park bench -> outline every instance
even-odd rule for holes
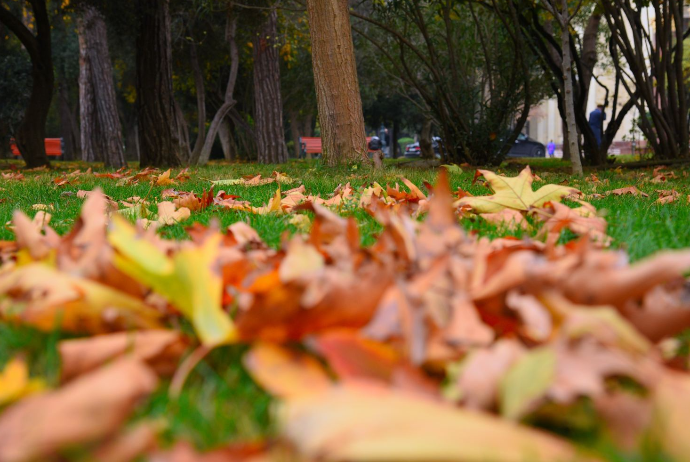
[[[318,137],[300,137],[300,148],[302,157],[308,156],[310,157],[322,154],[322,139]],[[367,147],[371,141],[371,137],[367,137]],[[370,150],[370,153],[375,152]]]
[[[60,158],[64,153],[63,144],[62,138],[49,138],[45,140],[45,147],[47,156],[52,157]],[[17,146],[13,138],[10,143],[11,152],[14,157],[18,159],[21,155]]]

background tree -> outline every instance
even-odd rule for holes
[[[51,29],[47,7],[46,0],[27,0],[28,4],[31,8],[35,34],[20,19],[24,4],[22,1],[17,15],[8,9],[7,0],[0,0],[0,20],[20,41],[28,53],[32,64],[31,76],[32,80],[32,86],[31,95],[21,123],[15,133],[16,143],[26,163],[27,167],[31,168],[49,165],[44,143],[46,123],[53,96],[54,84],[54,76],[51,37]]]
[[[573,11],[574,15],[568,28],[570,48],[570,57],[572,61],[570,77],[572,81],[575,120],[578,136],[582,137],[585,155],[584,162],[591,165],[604,165],[607,161],[607,152],[625,118],[633,107],[637,96],[634,92],[628,101],[620,106],[621,94],[620,89],[624,77],[621,69],[614,65],[615,79],[613,92],[596,79],[595,66],[601,61],[602,43],[606,44],[601,26],[603,11],[598,2],[585,2]],[[564,30],[554,23],[553,15],[539,6],[533,8],[532,3],[519,1],[517,11],[517,18],[528,45],[539,58],[538,63],[550,83],[551,89],[556,96],[562,120],[566,121],[566,111],[564,85],[562,35]],[[595,83],[604,87],[607,101],[611,103],[611,112],[602,135],[602,141],[600,146],[589,124],[586,110],[593,77]],[[564,155],[570,160],[570,151],[567,147],[567,127],[564,131],[565,144]],[[502,9],[503,3],[494,3],[493,7]],[[556,0],[554,4],[560,8],[560,3]]]
[[[390,64],[388,72],[391,82],[398,82],[406,87],[406,92],[415,93],[428,114],[440,129],[449,160],[474,164],[499,164],[514,142],[524,125],[532,103],[540,100],[541,96],[535,88],[541,77],[533,70],[534,54],[515,37],[520,33],[517,25],[509,16],[502,17],[471,2],[462,4],[451,0],[398,0],[393,2],[363,6],[350,13],[361,21],[354,26],[354,30],[373,44],[380,56]]]
[[[177,166],[182,164],[185,154],[180,146],[176,112],[172,80],[171,22],[169,7],[169,0],[152,0],[139,3],[139,33],[137,39],[137,103],[140,162],[141,166]]]
[[[113,77],[113,69],[110,57],[105,19],[97,9],[89,4],[80,8],[77,21],[79,33],[80,55],[80,75],[79,79],[80,97],[81,133],[82,159],[86,161],[102,160],[106,167],[120,168],[126,165],[123,148],[122,129],[118,112]]]
[[[612,55],[617,69],[625,70],[626,76],[633,84],[622,78],[622,83],[641,114],[648,114],[648,117],[641,117],[640,127],[652,148],[656,157],[660,159],[674,159],[687,157],[689,152],[688,125],[688,94],[686,77],[688,70],[684,65],[684,43],[690,32],[685,22],[685,3],[677,0],[659,0],[651,3],[654,13],[654,23],[646,22],[642,15],[648,15],[647,5],[627,0],[603,0],[602,4],[608,26],[611,31]]]
[[[553,16],[557,22],[561,30],[561,67],[563,78],[563,97],[565,109],[565,121],[567,133],[567,140],[571,157],[572,172],[580,176],[583,172],[579,146],[579,138],[576,125],[574,93],[572,75],[573,77],[570,27],[571,21],[574,15],[569,10],[567,0],[542,0],[547,9]]]
[[[260,163],[283,163],[287,161],[288,155],[284,137],[283,118],[283,107],[280,86],[280,67],[277,37],[278,33],[276,8],[272,8],[258,32],[253,43],[254,72],[255,116],[255,132]]]
[[[326,164],[331,165],[359,162],[368,162],[368,157],[361,99],[359,88],[347,0],[307,0],[313,59],[313,66],[319,112],[319,118],[323,143],[323,156]]]

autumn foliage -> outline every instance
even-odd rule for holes
[[[343,184],[329,199],[308,194],[303,186],[282,191],[292,180],[280,175],[242,179],[243,183],[276,184],[276,195],[264,206],[245,203],[219,190],[221,183],[200,195],[165,190],[155,217],[127,211],[96,190],[86,194],[81,216],[70,233],[61,237],[49,227],[50,210],[40,210],[33,219],[18,212],[12,221],[17,240],[1,245],[0,312],[3,322],[28,325],[47,332],[57,328],[77,336],[58,344],[62,363],[60,387],[52,389],[31,374],[24,358],[15,358],[0,375],[0,461],[46,460],[68,447],[83,446],[97,460],[133,460],[139,456],[170,460],[369,460],[548,461],[599,460],[600,455],[544,428],[568,428],[578,410],[589,408],[612,443],[626,451],[650,441],[675,460],[690,460],[685,418],[690,410],[690,382],[676,336],[690,326],[690,309],[684,273],[690,268],[690,252],[663,253],[630,266],[624,252],[610,250],[605,221],[575,188],[556,184],[532,189],[533,174],[527,169],[514,179],[480,171],[494,194],[480,197],[451,191],[444,172],[429,193],[402,179],[406,187],[374,184],[359,190]],[[190,370],[210,349],[227,344],[247,344],[242,367],[280,403],[274,412],[279,432],[267,441],[234,444],[203,456],[184,443],[166,449],[159,441],[156,421],[124,426],[139,404],[162,383],[178,394]],[[241,221],[225,229],[197,224],[188,227],[189,241],[164,240],[155,232],[181,211],[213,206],[256,213],[304,216],[309,233],[285,236],[279,250],[268,247],[255,230]],[[458,215],[525,229],[535,237],[487,239],[466,233],[458,223]],[[346,208],[364,208],[384,228],[372,246],[362,247],[357,222],[336,213]],[[559,239],[565,228],[579,237],[562,246]],[[175,181],[163,173],[149,181]],[[133,181],[134,173],[113,180]]]

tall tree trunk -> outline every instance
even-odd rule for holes
[[[392,147],[392,151],[390,151],[392,158],[397,159],[399,156],[399,148],[398,139],[400,135],[400,122],[397,120],[393,120],[393,128],[391,138]]]
[[[369,162],[361,99],[359,88],[349,14],[348,0],[307,0],[312,48],[314,74],[323,144],[323,156],[327,165],[345,164],[353,162]]]
[[[67,84],[64,80],[61,80],[58,86],[59,90],[58,96],[59,100],[59,108],[60,130],[64,148],[63,155],[63,160],[75,160],[77,153],[77,144],[74,135],[75,131],[72,125],[73,120],[72,119],[71,110],[69,102],[69,94]]]
[[[163,167],[181,165],[183,158],[178,137],[172,81],[171,22],[169,11],[169,0],[139,1],[140,22],[137,40],[137,98],[140,162],[142,167],[148,166]]]
[[[80,55],[80,97],[83,159],[88,161],[103,160],[106,167],[120,168],[126,165],[124,154],[121,123],[118,114],[115,89],[113,81],[113,68],[110,58],[105,20],[95,7],[86,5],[82,9],[77,19],[79,35]]]
[[[125,152],[127,160],[134,161],[140,161],[139,145],[138,128],[138,124],[135,119],[134,121],[128,123],[126,127],[125,138]]]
[[[50,165],[45,150],[45,127],[52,100],[54,87],[54,74],[52,56],[51,29],[45,0],[34,0],[30,2],[33,11],[35,35],[23,24],[22,20],[13,15],[0,0],[0,21],[11,31],[15,34],[27,51],[31,59],[32,65],[32,89],[29,103],[21,123],[15,134],[15,140],[18,148],[28,167],[33,168]]]
[[[301,152],[300,139],[302,136],[302,122],[300,119],[299,112],[295,110],[291,110],[289,115],[290,119],[290,125],[291,135],[294,145],[293,149],[294,157],[298,159],[300,158]]]
[[[221,143],[222,148],[225,160],[234,161],[237,157],[237,147],[232,137],[232,127],[229,118],[225,117],[219,126],[218,133],[218,137]]]
[[[283,163],[287,161],[288,155],[284,137],[282,105],[282,98],[280,88],[279,52],[277,46],[277,10],[273,8],[255,38],[253,46],[254,70],[255,128],[259,163]]]
[[[433,145],[432,134],[432,124],[433,122],[431,118],[426,118],[421,131],[420,141],[419,141],[421,153],[421,157],[425,159],[433,159],[434,157]]]
[[[562,63],[566,115],[567,137],[570,153],[572,169],[573,174],[580,175],[583,173],[579,148],[579,143],[575,115],[575,108],[573,86],[572,59],[570,43],[569,21],[565,19],[561,21],[561,26],[562,52],[563,50]],[[568,16],[567,0],[562,0],[562,14],[564,18]]]

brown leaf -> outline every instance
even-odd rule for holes
[[[611,194],[616,195],[624,195],[629,194],[635,196],[649,197],[649,195],[641,191],[635,186],[628,186],[630,187],[621,188],[613,190],[607,192],[607,195]]]
[[[273,395],[282,398],[288,398],[317,392],[330,386],[331,382],[328,376],[319,363],[312,356],[269,343],[256,343],[244,357],[243,362],[250,375],[264,388]]]
[[[171,375],[177,367],[180,358],[187,347],[187,343],[179,332],[164,330],[124,332],[72,340],[61,341],[58,346],[62,364],[61,373],[62,381],[69,381],[75,377],[91,371],[110,361],[121,356],[131,356],[147,364],[160,375]]]
[[[56,454],[62,448],[94,441],[112,434],[125,422],[141,399],[150,394],[157,386],[157,379],[151,370],[136,360],[123,359],[78,379],[61,389],[26,399],[6,410],[0,418],[0,460],[10,462],[43,459]]]
[[[408,393],[399,392],[373,385],[347,384],[319,393],[305,395],[287,401],[281,410],[280,417],[284,434],[305,457],[326,460],[424,460],[428,461],[459,460],[466,462],[483,462],[489,460],[499,462],[520,462],[526,460],[594,460],[579,452],[566,442],[544,433],[500,420],[489,415],[457,409]]]

